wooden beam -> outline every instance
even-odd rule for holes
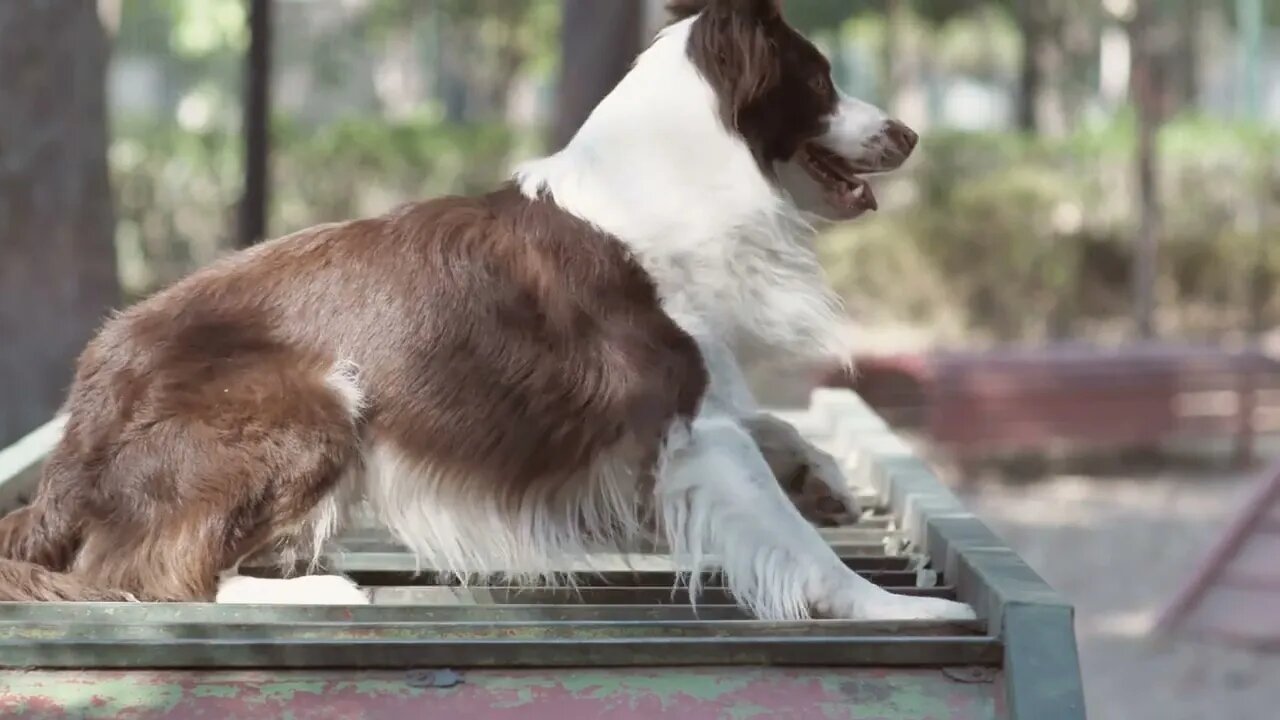
[[[1258,484],[1254,492],[1241,507],[1238,513],[1216,543],[1196,567],[1190,579],[1161,614],[1156,624],[1156,630],[1161,633],[1169,633],[1175,630],[1220,579],[1226,567],[1274,506],[1280,503],[1280,464],[1275,464],[1255,480]]]

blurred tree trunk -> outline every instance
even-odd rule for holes
[[[513,88],[520,77],[520,70],[528,60],[531,50],[519,37],[527,28],[533,3],[528,0],[495,0],[485,3],[456,1],[432,12],[436,26],[435,61],[435,95],[443,104],[446,121],[457,124],[499,122],[507,117]],[[430,5],[407,7],[406,25],[413,22],[413,14]]]
[[[273,8],[272,0],[251,0],[248,22],[250,44],[244,70],[243,119],[244,153],[244,185],[239,207],[239,247],[248,247],[267,238],[270,209],[271,97]]]
[[[926,130],[931,119],[927,83],[927,55],[920,46],[919,30],[913,22],[913,13],[909,0],[888,0],[882,62],[881,94],[884,106],[888,113],[918,130]]]
[[[77,356],[110,307],[118,302],[119,294],[113,239],[113,211],[108,179],[105,80],[109,46],[94,3],[82,0],[45,0],[41,2],[0,2],[0,157],[0,447],[52,417],[64,397]]]
[[[1022,46],[1022,56],[1020,61],[1016,116],[1018,128],[1029,133],[1035,133],[1038,128],[1037,102],[1044,80],[1041,67],[1037,57],[1037,50],[1043,41],[1042,27],[1038,21],[1038,12],[1025,0],[1017,2],[1015,15],[1021,32]]]
[[[1138,184],[1137,204],[1138,228],[1135,245],[1133,282],[1135,330],[1141,339],[1154,337],[1160,237],[1162,221],[1158,182],[1157,132],[1165,114],[1165,83],[1161,65],[1159,18],[1155,4],[1159,0],[1138,0],[1135,15],[1128,24],[1131,52],[1131,92],[1137,116],[1138,134],[1136,169]]]
[[[1172,51],[1173,71],[1173,84],[1176,95],[1174,99],[1178,110],[1195,109],[1199,103],[1200,90],[1201,54],[1200,35],[1204,23],[1205,7],[1195,0],[1181,0],[1176,19],[1176,45]]]
[[[908,9],[906,0],[888,0],[882,61],[881,96],[886,111],[892,116],[901,118],[900,98],[902,86],[906,81],[904,76],[905,64],[902,57],[905,43],[905,14]]]
[[[1058,135],[1065,133],[1068,125],[1063,90],[1067,66],[1066,54],[1062,45],[1063,20],[1048,0],[1016,0],[1014,15],[1021,32],[1023,42],[1016,116],[1019,129],[1028,132]]]
[[[613,88],[626,73],[640,51],[647,13],[646,0],[563,0],[561,39],[562,50],[557,105],[551,140],[553,149],[560,149],[571,139],[594,108]]]

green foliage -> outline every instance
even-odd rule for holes
[[[784,8],[785,14],[788,21],[803,32],[810,33],[834,30],[855,16],[871,12],[879,13],[884,11],[885,0],[788,0]]]
[[[124,0],[121,13],[130,20],[122,24],[119,42],[124,45],[157,48],[166,46],[180,57],[195,59],[216,55],[242,53],[247,46],[248,34],[246,23],[247,11],[245,0]]]
[[[937,25],[943,24],[955,18],[968,14],[986,6],[996,5],[1003,6],[1008,4],[1008,0],[912,0],[911,4],[914,11],[923,18]]]
[[[398,121],[372,118],[348,120],[311,128],[284,121],[276,123],[273,171],[271,233],[281,234],[321,222],[372,215],[411,200],[457,192],[479,192],[493,187],[507,172],[515,156],[529,153],[533,141],[499,125],[453,125],[423,118]],[[126,290],[135,296],[153,291],[230,249],[241,185],[241,143],[236,134],[218,131],[189,132],[167,122],[130,122],[118,126],[110,158],[117,195],[118,241]]]
[[[110,151],[112,182],[116,198],[117,230],[116,237],[123,287],[129,295],[141,295],[178,278],[219,256],[230,244],[241,181],[241,145],[237,136],[219,132],[186,132],[171,123],[117,121]]]
[[[191,57],[199,57],[222,52],[242,52],[247,48],[248,40],[246,3],[241,0],[204,0],[200,2],[173,2],[174,18],[172,46],[180,54]]]
[[[907,173],[889,182],[882,192],[886,211],[830,233],[821,244],[824,260],[841,292],[872,318],[932,325],[955,341],[1041,339],[1049,336],[1084,335],[1126,326],[1130,307],[1129,278],[1136,225],[1133,133],[1128,119],[1057,142],[1011,135],[937,134],[927,139]],[[1185,335],[1216,337],[1245,326],[1248,278],[1258,263],[1274,288],[1280,279],[1280,131],[1256,127],[1228,126],[1192,118],[1172,122],[1160,136],[1160,178],[1164,211],[1160,288],[1166,326]],[[1279,297],[1266,309],[1271,322],[1280,322]]]
[[[784,5],[786,17],[791,23],[804,32],[819,32],[835,30],[854,18],[864,15],[883,15],[890,11],[895,2],[900,2],[919,18],[940,26],[951,20],[985,8],[994,6],[1004,8],[1013,0],[788,0]]]
[[[273,230],[286,232],[319,222],[346,219],[375,213],[409,200],[450,193],[473,193],[491,189],[504,175],[521,143],[530,143],[502,124],[477,124],[455,125],[422,118],[390,123],[382,119],[360,119],[331,124],[320,129],[279,127],[275,185],[287,190],[276,199]]]
[[[1264,20],[1265,25],[1273,27],[1280,26],[1280,0],[1261,0]],[[1226,4],[1228,11],[1228,17],[1233,26],[1238,24],[1238,19],[1237,12],[1239,8],[1238,0],[1218,0]],[[1183,0],[1186,1],[1195,1],[1193,0]]]

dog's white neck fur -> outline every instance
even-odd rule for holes
[[[686,49],[693,19],[669,26],[639,59],[635,67],[597,108],[564,151],[518,167],[515,179],[529,198],[547,190],[560,207],[626,242],[657,283],[667,309],[696,339],[733,344],[746,341],[811,359],[845,359],[852,353],[850,324],[824,277],[811,245],[815,229],[788,196],[764,177],[744,139],[726,129],[718,114],[716,94],[689,58]]]

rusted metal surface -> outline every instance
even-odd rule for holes
[[[61,720],[65,718],[115,720],[331,718],[343,720],[465,718],[540,720],[686,718],[743,720],[793,718],[812,720],[994,720],[1005,717],[1001,677],[930,670],[717,668],[683,670],[644,668],[628,670],[500,671],[292,672],[218,673],[170,672],[90,673],[12,672],[0,677],[0,717],[15,720]]]

